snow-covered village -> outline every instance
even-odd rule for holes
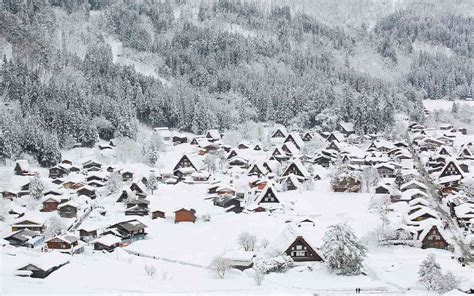
[[[124,140],[102,141],[93,148],[74,148],[63,153],[61,162],[48,169],[37,167],[27,159],[10,162],[1,169],[3,190],[2,255],[2,278],[7,292],[26,292],[38,289],[63,293],[73,285],[79,294],[92,291],[197,292],[241,292],[264,291],[289,293],[329,291],[351,292],[357,289],[382,293],[427,291],[417,276],[424,268],[430,284],[445,292],[455,289],[468,292],[473,288],[472,256],[474,252],[473,147],[473,137],[462,128],[446,124],[431,128],[415,122],[407,124],[405,140],[390,141],[376,135],[355,136],[352,123],[340,122],[334,131],[323,131],[317,128],[299,132],[277,125],[247,124],[246,139],[236,132],[222,133],[212,128],[202,135],[182,133],[161,126],[150,132],[145,148]],[[439,278],[431,281],[437,271],[434,264],[438,264]],[[135,162],[141,157],[147,158],[148,162]],[[81,274],[80,283],[74,276]]]
[[[163,295],[359,295],[474,295],[474,194],[473,5],[472,0],[138,0],[3,0],[0,7],[0,295]]]

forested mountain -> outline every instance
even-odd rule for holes
[[[422,115],[422,99],[457,98],[472,94],[472,73],[474,20],[454,9],[447,14],[428,9],[419,9],[420,2],[409,3],[361,23],[338,22],[304,9],[306,1],[264,1],[108,0],[2,0],[0,17],[3,58],[0,86],[3,100],[0,121],[6,157],[15,158],[26,152],[34,154],[42,165],[48,166],[58,161],[60,148],[67,148],[77,143],[87,146],[94,145],[98,138],[127,137],[136,138],[138,122],[151,126],[165,126],[200,133],[212,127],[227,130],[249,120],[281,123],[296,129],[307,128],[316,125],[328,126],[340,120],[353,121],[358,133],[389,132],[393,125],[395,113],[400,112],[419,119]],[[366,53],[384,75],[370,69],[362,71],[354,61],[360,58],[360,52]],[[147,75],[116,61],[124,59],[152,66],[155,75]],[[117,39],[124,45],[123,52],[117,53]],[[421,43],[431,50],[421,51],[415,47]],[[465,1],[457,1],[452,7],[464,7]]]

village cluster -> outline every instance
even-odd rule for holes
[[[362,193],[370,195],[370,210],[382,216],[378,239],[382,245],[404,245],[410,248],[433,248],[447,250],[462,263],[471,256],[474,249],[474,206],[473,189],[474,152],[473,139],[464,129],[446,125],[431,129],[417,123],[409,124],[404,141],[390,141],[378,135],[357,136],[351,123],[339,122],[337,130],[327,132],[317,128],[302,132],[288,131],[282,126],[267,127],[268,143],[243,141],[235,146],[225,145],[222,140],[225,135],[213,129],[200,136],[175,132],[165,128],[154,129],[166,145],[164,155],[166,166],[151,167],[141,163],[106,164],[97,159],[84,159],[80,162],[65,155],[60,163],[48,170],[30,167],[28,160],[18,160],[10,170],[12,176],[2,193],[8,214],[3,225],[3,245],[18,248],[30,248],[38,252],[38,256],[27,260],[13,272],[17,275],[44,278],[69,262],[68,256],[51,258],[51,253],[58,252],[73,255],[90,252],[113,252],[117,247],[139,255],[152,248],[147,243],[160,236],[159,231],[154,229],[156,223],[171,229],[185,223],[192,225],[210,223],[211,218],[235,215],[234,221],[255,215],[275,217],[275,230],[278,234],[262,244],[263,248],[277,250],[297,266],[325,261],[325,255],[320,249],[325,228],[321,229],[318,216],[305,211],[307,201],[313,199],[314,203],[327,192],[340,195],[348,200]],[[252,267],[256,259],[256,252],[253,246],[245,249],[229,250],[224,255],[231,267],[242,270]],[[92,148],[103,153],[112,153],[116,148],[113,140]],[[23,198],[38,195],[41,202],[33,209]],[[306,198],[303,204],[296,199],[303,194]],[[329,207],[320,211],[331,212]]]

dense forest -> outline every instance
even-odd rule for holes
[[[353,121],[358,134],[383,132],[390,133],[396,113],[403,113],[414,119],[422,119],[422,99],[452,99],[472,95],[473,18],[455,14],[445,16],[417,14],[417,10],[408,8],[377,19],[374,27],[363,26],[351,28],[337,24],[329,24],[283,4],[263,8],[257,1],[116,0],[2,0],[0,16],[2,45],[11,47],[11,54],[4,56],[1,71],[0,91],[2,100],[0,122],[4,157],[17,159],[23,153],[33,154],[42,166],[54,165],[60,158],[59,150],[77,145],[92,146],[101,138],[106,140],[115,137],[136,138],[138,123],[153,127],[162,126],[200,133],[212,127],[227,131],[246,121],[281,123],[295,129],[311,128],[316,125],[329,126],[339,120]],[[361,47],[377,53],[388,72],[400,72],[396,79],[384,79],[375,74],[360,71],[350,62]],[[120,41],[131,57],[145,56],[145,62],[153,66],[157,75],[145,75],[128,66],[116,62],[110,37]],[[416,51],[412,46],[417,42],[445,48],[445,52]],[[407,71],[398,71],[400,60],[411,61]]]

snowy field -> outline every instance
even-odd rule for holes
[[[4,245],[0,251],[0,264],[1,268],[0,295],[23,294],[84,294],[116,294],[159,293],[208,294],[216,295],[261,294],[265,293],[295,295],[352,294],[357,287],[368,293],[378,295],[394,294],[425,295],[426,290],[418,281],[417,271],[422,260],[431,253],[435,254],[444,272],[452,271],[460,283],[467,283],[472,277],[472,268],[460,266],[449,251],[431,249],[425,250],[409,247],[379,247],[375,241],[374,234],[381,224],[381,215],[371,209],[373,193],[336,193],[332,191],[328,176],[330,170],[315,166],[323,179],[314,182],[314,188],[277,192],[282,207],[280,211],[257,213],[225,213],[224,209],[214,205],[207,192],[208,184],[187,184],[183,182],[173,185],[161,183],[148,197],[150,210],[160,210],[169,213],[181,208],[194,208],[198,218],[196,223],[174,223],[174,215],[167,215],[166,219],[152,219],[147,216],[141,217],[124,215],[125,205],[116,202],[119,193],[109,195],[103,194],[91,202],[101,206],[108,213],[104,216],[92,212],[82,226],[93,225],[103,229],[115,223],[135,218],[146,225],[147,238],[130,244],[111,253],[93,251],[91,246],[87,246],[84,253],[71,256],[65,255],[70,262],[44,279],[37,279],[15,276],[15,271],[30,258],[42,258],[43,254],[37,249],[32,250]],[[256,285],[250,271],[230,270],[222,280],[208,267],[215,256],[240,250],[237,239],[242,232],[254,233],[257,237],[256,255],[269,251],[264,245],[265,240],[271,245],[288,225],[296,226],[306,218],[312,219],[316,225],[301,225],[303,231],[309,232],[317,247],[321,246],[323,236],[329,226],[338,223],[347,223],[353,230],[355,234],[368,248],[367,257],[363,263],[365,274],[354,276],[340,276],[330,273],[324,263],[319,262],[300,264],[284,273],[268,273],[260,287]],[[77,148],[63,152],[63,159],[71,159],[77,165],[92,158],[106,164],[139,172],[148,172],[151,168],[141,163],[118,161],[113,149],[102,151],[96,148]],[[184,153],[196,152],[197,147],[188,144],[166,147],[155,170],[169,170]],[[0,185],[10,188],[17,188],[28,181],[28,177],[13,175],[14,162],[0,168]],[[269,152],[248,150],[238,152],[252,161],[265,159]],[[233,185],[238,189],[245,186],[252,178],[235,171]],[[3,238],[11,233],[13,218],[9,217],[6,221],[0,223],[0,233]],[[41,213],[39,203],[32,213],[42,220],[57,216],[56,212]],[[145,270],[146,265],[155,267],[157,271],[152,278]],[[229,175],[215,173],[213,177],[222,181],[229,180]],[[35,168],[43,178],[47,179],[48,169]],[[85,201],[76,198],[83,209],[86,205]],[[71,219],[61,218],[67,226],[71,224]],[[202,220],[202,215],[210,215],[210,221]],[[16,206],[20,204],[20,200],[15,200]]]
[[[451,110],[453,103],[453,101],[442,100],[423,100],[423,104],[426,109],[430,111],[439,110]],[[464,104],[474,107],[474,101],[456,100],[458,101],[454,101],[462,106]]]

